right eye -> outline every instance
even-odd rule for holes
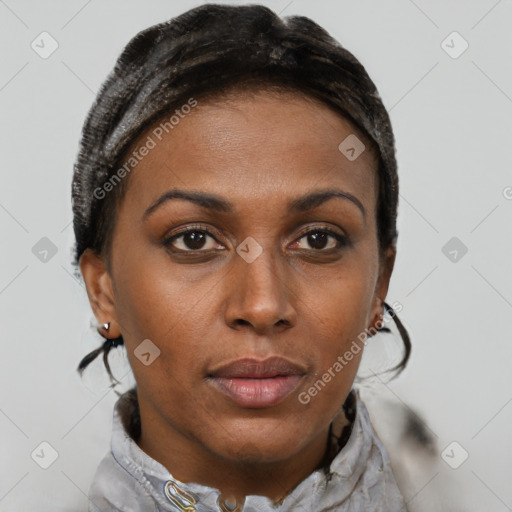
[[[180,231],[166,238],[163,243],[166,247],[176,252],[207,252],[216,249],[215,244],[220,245],[221,249],[223,246],[219,244],[210,232],[201,227],[188,227],[188,228]],[[211,241],[207,242],[209,238]]]

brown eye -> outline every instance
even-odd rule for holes
[[[207,231],[203,229],[189,228],[167,238],[164,242],[165,246],[174,249],[178,252],[196,252],[194,251],[205,252],[217,248],[218,243],[214,237]]]
[[[329,229],[314,229],[316,230],[311,230],[301,236],[296,243],[300,243],[301,240],[305,240],[306,247],[299,247],[307,250],[324,251],[326,252],[333,249],[338,249],[347,244],[346,238],[344,236]]]

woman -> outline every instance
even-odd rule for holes
[[[73,203],[76,256],[104,344],[81,361],[80,372],[101,352],[109,374],[107,355],[112,346],[125,345],[137,386],[120,397],[115,407],[111,453],[100,464],[90,491],[90,510],[387,511],[407,510],[386,450],[375,431],[354,382],[366,341],[393,318],[405,344],[403,360],[393,370],[404,369],[410,354],[409,337],[386,298],[396,253],[398,184],[393,135],[388,115],[371,80],[358,60],[310,19],[298,16],[282,20],[264,6],[225,6],[208,4],[139,33],[127,45],[101,89],[85,123],[73,181]]]

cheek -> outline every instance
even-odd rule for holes
[[[192,281],[186,280],[175,271],[171,275],[168,269],[155,266],[147,266],[137,269],[135,264],[127,268],[119,268],[120,275],[131,276],[129,280],[120,283],[116,291],[116,307],[127,350],[135,373],[140,365],[138,360],[133,357],[134,352],[142,341],[148,339],[158,347],[160,354],[152,367],[153,375],[157,366],[163,367],[166,373],[172,370],[174,374],[181,368],[186,369],[201,364],[202,348],[208,340],[208,328],[212,326],[212,316],[215,312],[213,284],[211,277],[205,276]],[[145,369],[141,368],[139,373]]]
[[[376,270],[371,261],[362,261],[355,264],[346,264],[337,271],[325,276],[320,287],[317,283],[315,287],[307,285],[304,288],[302,301],[307,305],[313,316],[317,317],[319,330],[325,327],[326,337],[335,333],[340,342],[349,338],[356,336],[368,326],[374,295],[376,279]]]
[[[368,311],[371,303],[372,295],[368,290],[370,289],[364,280],[355,279],[343,275],[338,279],[329,281],[329,285],[323,288],[324,300],[311,296],[309,304],[309,327],[315,350],[310,353],[314,362],[315,371],[309,377],[297,398],[304,412],[321,424],[329,421],[339,409],[353,384],[363,352],[364,346],[358,337],[367,327]]]
[[[308,287],[315,292],[304,293],[302,301],[307,307],[303,309],[308,319],[308,328],[315,347],[315,357],[318,377],[331,368],[342,356],[343,374],[348,379],[356,372],[364,347],[360,340],[362,335],[369,326],[370,317],[375,285],[375,272],[368,270],[372,267],[367,262],[360,266],[349,266],[327,279],[323,285],[314,289]],[[341,370],[337,364],[334,370],[337,375]],[[340,382],[346,378],[337,376],[335,381]]]

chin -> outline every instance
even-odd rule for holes
[[[228,430],[231,432],[236,432],[236,435],[226,437],[216,446],[214,450],[219,456],[237,463],[250,464],[269,464],[286,460],[295,455],[301,448],[301,443],[304,439],[304,435],[300,436],[295,432],[291,432],[283,428],[274,426],[273,429],[251,428],[232,430]],[[214,448],[210,445],[210,449]]]

